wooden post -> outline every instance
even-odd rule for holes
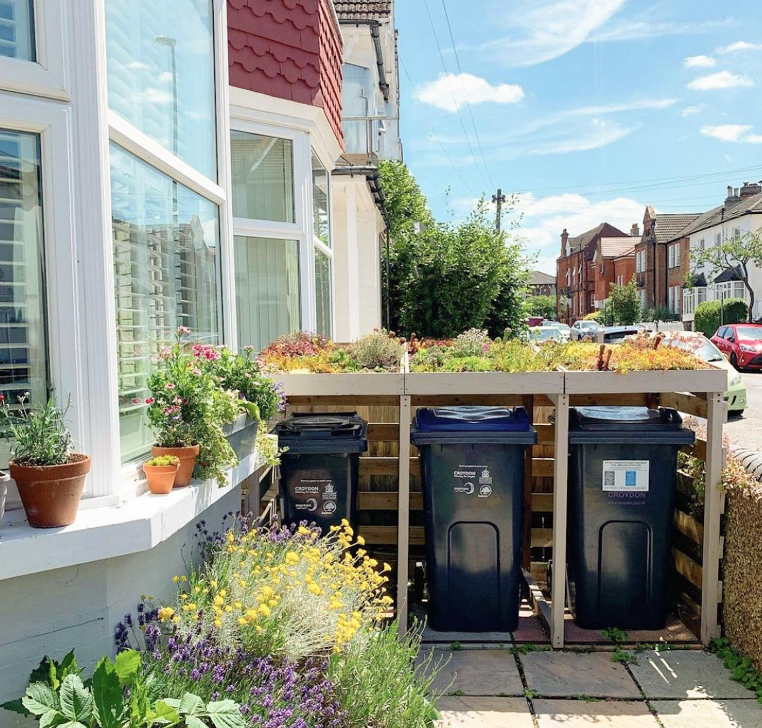
[[[551,645],[558,650],[564,646],[564,628],[566,581],[566,547],[568,486],[567,482],[568,466],[569,395],[565,394],[550,395],[555,405],[554,481],[553,504],[554,508],[553,521],[553,564],[551,584]]]
[[[707,402],[707,441],[705,466],[706,474],[704,517],[701,629],[701,641],[707,647],[714,638],[721,636],[718,621],[718,604],[720,599],[719,576],[721,553],[721,518],[723,494],[720,488],[721,472],[724,466],[723,435],[723,427],[726,415],[726,407],[723,393],[708,393]]]
[[[411,422],[411,396],[401,396],[399,410],[399,475],[397,555],[397,609],[398,629],[400,636],[407,632],[408,614],[407,589],[409,565],[410,486]]]
[[[529,571],[531,567],[531,537],[532,515],[532,495],[535,479],[532,472],[533,464],[533,449],[530,445],[525,451],[524,468],[523,516],[522,547],[522,567],[525,571]],[[534,425],[534,398],[531,394],[522,398],[522,403],[530,418],[530,422]]]

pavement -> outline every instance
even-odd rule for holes
[[[423,648],[420,659],[424,671],[439,666],[431,691],[442,696],[438,702],[442,728],[640,728],[760,728],[762,724],[762,707],[751,692],[730,679],[729,673],[715,655],[699,650],[685,650],[626,652],[632,663],[614,662],[611,651],[558,651],[530,646],[518,647],[471,646],[458,649],[428,646]]]
[[[732,445],[752,449],[762,449],[762,372],[742,372],[741,375],[747,389],[747,408],[741,416],[731,415],[725,427],[725,432],[729,438]]]

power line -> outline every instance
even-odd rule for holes
[[[461,84],[466,101],[479,150],[483,164],[488,176],[491,186],[495,186],[488,167],[477,128],[473,111],[464,82],[462,77],[463,73],[447,9],[445,0],[441,0],[445,18],[458,70],[460,76]]]
[[[475,154],[458,105],[452,85],[448,84],[459,121],[472,158],[484,184],[492,187],[491,183],[488,183],[481,170]],[[429,5],[428,0],[423,0],[427,13],[434,38],[438,51],[443,69],[446,76],[448,72],[442,49],[436,31]]]

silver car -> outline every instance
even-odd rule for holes
[[[577,320],[570,329],[570,336],[571,340],[584,340],[589,338],[595,341],[602,327],[596,321],[588,320]]]

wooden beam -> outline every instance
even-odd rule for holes
[[[385,395],[356,395],[288,395],[288,406],[341,406],[349,409],[358,406],[398,406],[399,400],[399,396]],[[340,377],[346,375],[318,375],[321,376],[333,376]]]
[[[704,527],[691,516],[677,509],[674,512],[674,525],[677,530],[692,541],[700,545],[704,544],[703,543]]]
[[[554,425],[546,423],[533,424],[538,436],[538,444],[548,444],[552,445],[554,441]]]
[[[688,581],[695,586],[700,589],[702,588],[702,567],[681,551],[673,547],[672,551],[675,564],[675,570],[680,574]]]
[[[397,554],[398,558],[397,583],[397,598],[396,603],[399,635],[403,635],[407,632],[408,624],[408,602],[407,598],[409,573],[410,513],[410,505],[411,443],[411,397],[402,395],[399,399],[399,438],[398,481],[399,485],[398,504]]]
[[[623,393],[619,394],[603,393],[589,394],[582,394],[570,395],[570,406],[606,406],[610,405],[629,406],[646,406],[648,395],[641,393]]]
[[[532,477],[553,477],[554,473],[554,458],[532,458]]]
[[[557,649],[563,648],[564,642],[565,601],[566,583],[566,556],[568,485],[567,481],[568,467],[569,394],[555,395],[555,440],[553,522],[552,542],[554,567],[552,573],[551,596],[552,601],[551,618],[551,645]]]
[[[705,401],[691,394],[686,393],[668,392],[660,394],[660,401],[662,406],[673,408],[681,412],[700,417],[707,418],[708,405]]]
[[[368,423],[368,440],[375,442],[397,442],[399,435],[399,423]]]
[[[400,458],[396,456],[391,456],[377,457],[361,457],[359,460],[359,469],[360,475],[397,475],[400,468]],[[409,467],[409,474],[420,475],[420,465],[418,457],[408,457]],[[408,444],[408,453],[409,451],[409,442]]]
[[[363,536],[367,545],[392,545],[399,541],[399,529],[395,526],[359,525],[358,530],[359,534]],[[552,529],[542,528],[532,528],[531,533],[531,547],[536,548],[550,548],[553,542]],[[409,526],[409,545],[420,546],[425,545],[425,532],[423,526]],[[399,559],[400,565],[403,559]]]
[[[721,636],[718,617],[718,605],[720,597],[719,576],[721,553],[721,518],[723,503],[721,488],[721,473],[724,466],[723,427],[726,417],[726,406],[723,392],[710,393],[707,400],[707,440],[705,468],[706,476],[704,519],[702,579],[701,641],[707,647],[714,638]]]

